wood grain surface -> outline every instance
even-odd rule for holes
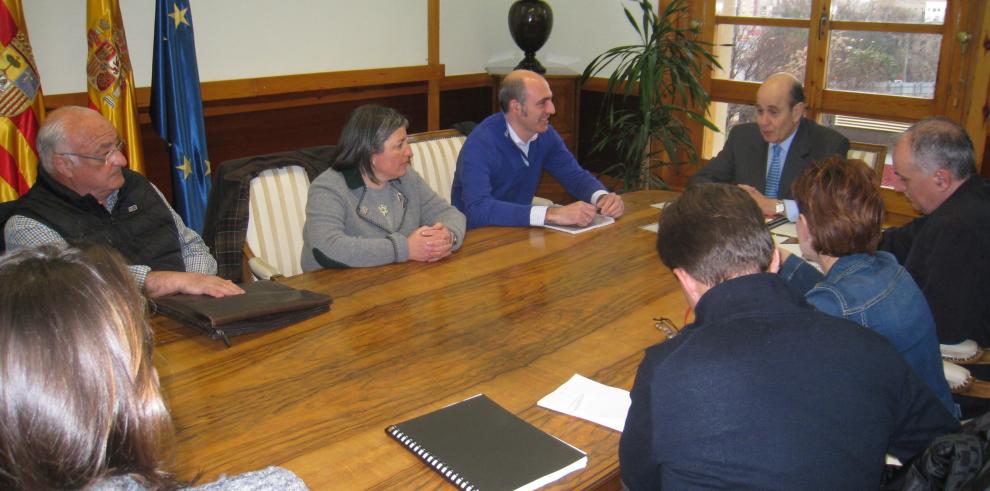
[[[587,467],[553,484],[550,489],[609,488],[617,486],[619,432],[536,406],[537,401],[576,373],[613,386],[630,389],[644,349],[666,339],[653,325],[653,316],[668,316],[681,328],[687,306],[672,274],[657,260],[654,235],[638,228],[656,221],[660,212],[648,204],[674,197],[670,192],[647,191],[625,194],[626,214],[613,225],[575,236],[540,228],[484,228],[468,232],[463,249],[435,264],[407,263],[369,269],[325,270],[287,279],[289,285],[333,295],[331,312],[277,331],[233,338],[233,348],[158,316],[153,321],[157,344],[155,360],[176,427],[176,470],[183,479],[202,473],[202,481],[277,464],[296,472],[312,489],[445,489],[450,485],[383,432],[385,427],[482,392],[525,420],[589,453]]]

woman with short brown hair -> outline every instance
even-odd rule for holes
[[[820,266],[822,273],[800,258],[781,249],[783,262],[779,274],[804,294],[807,301],[821,311],[854,321],[886,337],[939,398],[950,412],[958,417],[959,412],[951,397],[943,371],[933,317],[924,296],[912,278],[890,253],[877,250],[884,216],[884,207],[875,173],[863,161],[834,156],[820,162],[815,162],[808,166],[793,184],[792,191],[800,211],[796,227],[802,256]]]

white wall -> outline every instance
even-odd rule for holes
[[[278,3],[255,0],[193,0],[191,5],[201,81],[209,81],[368,68],[420,65],[427,63],[427,0],[284,0]],[[513,0],[440,0],[440,55],[449,75],[483,72],[487,64],[513,64],[523,57],[508,33],[507,12]],[[86,2],[82,0],[21,0],[45,94],[85,92],[85,44]],[[554,11],[554,26],[549,40],[536,56],[545,64],[564,65],[579,73],[593,57],[607,48],[636,39],[622,12],[622,5],[637,8],[630,0],[548,0]],[[155,1],[149,0],[119,0],[137,86],[148,86],[150,82]]]
[[[523,58],[523,53],[512,40],[508,30],[507,13],[514,0],[441,0],[440,23],[440,61],[446,65],[446,74],[452,75],[484,72],[486,64],[513,65]],[[629,0],[547,0],[554,12],[554,25],[546,45],[537,52],[537,59],[545,65],[565,66],[580,73],[594,57],[607,49],[618,45],[636,41],[636,34],[624,15],[622,7],[626,6],[636,13],[639,7]]]

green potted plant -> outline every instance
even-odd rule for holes
[[[640,43],[614,47],[595,57],[583,72],[582,83],[615,63],[615,70],[609,77],[602,105],[601,120],[593,137],[592,154],[610,150],[615,152],[618,162],[607,167],[602,173],[618,179],[624,191],[654,187],[666,188],[666,184],[651,169],[663,165],[679,165],[678,155],[684,155],[688,161],[697,161],[697,154],[682,116],[715,130],[720,131],[706,116],[710,98],[701,81],[701,71],[707,65],[721,66],[708,48],[711,44],[696,40],[700,32],[700,23],[689,19],[687,0],[672,0],[658,13],[649,0],[631,0],[636,2],[642,12],[641,21],[637,21],[628,8],[623,7],[628,20],[639,36]],[[650,160],[662,152],[666,159],[653,164]],[[663,150],[653,150],[655,140]]]

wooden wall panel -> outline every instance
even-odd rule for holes
[[[363,104],[378,104],[394,108],[406,116],[410,120],[409,132],[427,131],[427,97],[423,94],[388,96],[377,96],[366,99],[352,99],[313,105],[284,107],[247,112],[225,113],[206,116],[206,129],[209,154],[213,168],[226,160],[317,145],[333,144],[337,141],[347,117],[353,109]],[[142,141],[145,152],[147,177],[168,197],[172,197],[172,186],[168,158],[163,142],[143,117]]]
[[[492,89],[487,86],[447,90],[442,90],[440,98],[440,129],[451,128],[454,123],[466,121],[472,121],[478,123],[487,116],[491,114]]]

